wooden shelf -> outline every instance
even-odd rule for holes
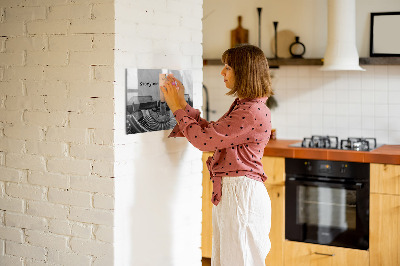
[[[368,57],[366,58],[360,58],[360,61],[359,61],[361,65],[400,65],[400,57]]]
[[[268,62],[270,67],[278,67],[282,65],[322,65],[322,59],[320,58],[277,58],[279,59],[272,58],[268,58]],[[203,63],[204,66],[209,65],[222,65],[222,63],[220,59],[205,59],[204,58]]]
[[[273,58],[269,58],[268,60],[270,68],[276,68],[280,66],[299,65],[323,65],[323,58],[279,58],[277,59]],[[359,59],[360,65],[400,65],[400,57],[368,57]],[[222,65],[221,59],[203,59],[203,65],[205,66],[210,65],[208,66],[217,65]]]

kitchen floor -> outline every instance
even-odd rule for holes
[[[209,258],[204,258],[203,256],[202,261],[202,266],[211,266],[211,259]]]

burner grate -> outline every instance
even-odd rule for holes
[[[376,138],[347,138],[349,139],[345,139],[341,140],[341,149],[348,150],[364,151],[368,151],[372,149],[375,149],[377,146]]]
[[[304,138],[302,142],[302,147],[313,148],[323,148],[338,149],[338,137],[334,136],[322,136],[314,135],[310,138]]]
[[[314,148],[337,149],[347,150],[362,151],[370,151],[377,148],[377,143],[376,138],[351,137],[346,139],[342,139],[340,142],[337,136],[312,135],[314,136],[303,138],[302,142],[291,145],[291,146],[309,148]]]

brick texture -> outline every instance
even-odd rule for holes
[[[100,226],[113,229],[114,187],[113,170],[114,152],[113,148],[114,82],[114,0],[1,0],[0,5],[0,202],[0,265],[84,265],[91,266],[102,262],[113,263],[112,237],[101,231],[97,240],[92,231]]]

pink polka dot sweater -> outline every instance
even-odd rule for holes
[[[183,109],[176,110],[174,115],[178,123],[172,131],[169,137],[186,137],[192,145],[202,151],[214,151],[214,155],[208,158],[207,163],[213,185],[213,193],[211,201],[214,205],[218,205],[222,197],[221,181],[224,176],[245,176],[263,182],[267,179],[261,163],[263,155],[264,149],[270,139],[271,121],[270,111],[266,105],[267,97],[263,98],[235,100],[228,111],[217,122],[209,122],[200,117],[200,111],[188,105]]]

